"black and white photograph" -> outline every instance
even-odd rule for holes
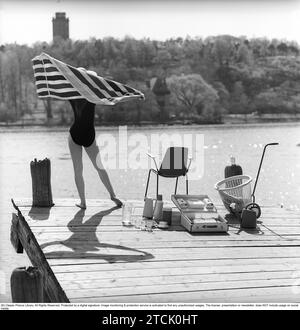
[[[0,309],[85,309],[196,310],[233,308],[238,309],[299,309],[300,297],[300,0],[211,0],[44,0],[0,0]],[[180,313],[155,319],[150,315],[147,321],[165,324],[197,323],[196,315],[188,314],[185,319]],[[137,326],[138,320],[117,318],[111,314],[102,320],[102,325]]]

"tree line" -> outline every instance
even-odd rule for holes
[[[5,44],[0,47],[0,121],[15,121],[27,114],[34,114],[39,107],[46,112],[48,121],[54,116],[59,117],[62,124],[72,121],[72,115],[66,101],[42,101],[37,98],[31,62],[33,57],[43,52],[76,67],[82,67],[95,71],[100,75],[132,86],[143,92],[146,97],[145,101],[122,103],[115,106],[97,106],[96,117],[99,123],[140,123],[144,121],[212,123],[221,123],[224,114],[298,113],[300,109],[300,64],[299,47],[296,42],[275,39],[235,37],[227,35],[204,38],[176,38],[160,41],[127,37],[120,39],[109,37],[101,39],[92,38],[88,40],[64,40],[57,37],[52,43],[38,42],[32,45]]]

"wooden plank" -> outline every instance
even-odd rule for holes
[[[102,225],[120,225],[122,220],[121,215],[114,212],[109,214],[106,213],[103,217],[99,212],[90,215],[76,212],[76,213],[71,215],[63,214],[34,214],[30,213],[26,216],[26,220],[30,223],[30,226],[64,226],[80,224],[98,223]],[[280,218],[279,219],[271,218],[263,219],[258,221],[258,226],[262,226],[264,225],[269,226],[284,227],[288,226],[293,227],[300,227],[300,216],[295,216],[294,218],[290,217],[288,219]],[[142,213],[139,214],[137,211],[133,214],[133,220],[138,217],[142,217]],[[240,225],[237,221],[234,223],[228,223],[234,225]]]
[[[300,246],[300,235],[293,239],[285,239],[276,235],[270,236],[261,235],[255,236],[236,235],[229,238],[228,236],[213,236],[214,239],[210,239],[211,236],[193,236],[195,239],[187,239],[187,237],[183,237],[165,234],[165,240],[162,236],[158,238],[155,233],[144,233],[141,235],[138,234],[130,237],[125,237],[117,235],[114,237],[109,236],[100,232],[89,232],[78,232],[74,233],[68,232],[63,232],[51,233],[45,232],[36,234],[37,240],[41,246],[54,245],[67,245],[72,248],[90,246],[94,245],[97,246],[116,245],[134,248],[180,248],[215,247],[230,247],[237,246],[241,247],[280,246]]]
[[[163,262],[168,261],[178,262],[184,260],[205,260],[228,259],[232,260],[237,259],[254,259],[280,258],[288,257],[293,258],[299,256],[299,248],[295,247],[276,248],[264,247],[263,249],[255,248],[244,248],[240,250],[236,248],[216,249],[202,249],[192,254],[179,251],[169,254],[164,252],[152,254],[151,250],[143,251],[126,251],[122,252],[121,249],[111,249],[103,250],[93,253],[91,252],[87,253],[68,251],[56,251],[49,253],[45,253],[50,264],[53,265],[66,264],[75,264],[79,263],[79,258],[81,264],[102,263],[109,263],[148,262],[159,261]]]
[[[285,240],[281,238],[279,239],[273,236],[269,236],[264,239],[258,239],[254,240],[250,239],[214,240],[208,240],[210,239],[202,240],[182,240],[178,239],[173,241],[168,240],[164,241],[164,240],[143,241],[139,239],[131,240],[114,240],[112,239],[104,240],[96,238],[89,240],[89,244],[93,243],[98,245],[98,243],[108,245],[108,244],[115,245],[117,244],[123,246],[140,249],[152,247],[153,248],[164,248],[168,247],[179,248],[214,247],[231,247],[235,246],[242,247],[251,246],[255,247],[266,246],[300,246],[300,239],[293,240]],[[38,237],[38,241],[42,248],[48,245],[64,244],[65,241],[69,242],[74,240],[69,236],[65,239],[54,239],[42,238]],[[73,242],[75,243],[71,245],[75,247],[86,243],[88,236],[84,237],[81,237]],[[267,238],[273,238],[271,239],[265,239]]]
[[[219,272],[223,272],[229,269],[238,271],[241,269],[247,271],[247,269],[260,271],[271,270],[278,265],[280,265],[282,269],[293,269],[296,271],[300,271],[300,257],[292,258],[285,258],[277,257],[279,258],[239,259],[230,260],[232,259],[198,260],[185,260],[175,263],[172,261],[160,261],[129,263],[98,263],[96,262],[88,264],[82,263],[79,261],[75,264],[66,264],[52,265],[52,268],[55,272],[55,274],[64,273],[64,274],[71,273],[76,273],[80,272],[85,273],[99,273],[99,276],[105,276],[106,273],[115,272],[120,273],[133,271],[134,272],[142,271],[151,272],[152,270],[155,272],[164,269],[170,270],[171,272],[175,269],[180,269],[192,271],[195,268],[202,272],[214,271]]]
[[[112,213],[107,215],[103,216],[96,214],[91,216],[87,216],[75,215],[69,216],[64,214],[62,215],[57,215],[51,214],[47,220],[42,217],[45,215],[39,215],[39,218],[35,218],[31,215],[25,217],[28,222],[31,226],[61,226],[82,225],[97,224],[115,226],[122,226],[122,219],[121,215],[117,215]],[[287,219],[267,219],[262,221],[258,221],[257,224],[258,227],[268,226],[283,227],[296,227],[300,228],[300,222],[299,217],[293,219],[291,217]],[[233,222],[228,222],[229,225],[236,228],[240,227],[240,223],[237,221]],[[132,219],[133,223],[137,219],[142,219],[142,215],[133,214]],[[174,222],[173,225],[176,224],[180,225],[180,217],[176,215],[174,218]]]
[[[95,280],[100,286],[102,282],[106,287],[117,286],[124,286],[145,285],[160,284],[161,282],[170,283],[182,283],[200,281],[219,281],[251,279],[290,278],[296,278],[300,276],[298,272],[294,268],[286,269],[281,265],[277,264],[271,267],[259,268],[255,266],[241,267],[243,266],[235,267],[192,267],[184,269],[178,267],[170,269],[165,268],[157,269],[124,270],[116,272],[116,270],[103,272],[84,272],[58,273],[57,278],[63,286],[69,288],[74,285],[86,283],[86,285],[93,285]]]
[[[94,234],[98,240],[107,240],[146,241],[178,241],[187,240],[191,241],[206,240],[224,240],[228,241],[237,240],[272,240],[277,239],[278,241],[283,240],[298,240],[300,235],[294,234],[283,234],[281,236],[271,229],[263,228],[263,231],[259,230],[242,230],[230,227],[228,233],[190,233],[186,231],[181,227],[172,227],[167,230],[155,229],[151,232],[143,231],[139,229],[128,227],[119,227],[120,231],[116,230],[108,231],[107,229],[97,228],[90,226],[76,226],[68,228],[62,227],[30,227],[36,236],[43,240],[49,237],[49,241],[75,235],[80,239],[82,237],[88,239]]]
[[[31,262],[33,266],[37,267],[40,271],[42,273],[44,290],[51,302],[70,302],[59,284],[42,251],[40,247],[30,229],[30,228],[20,212],[17,214],[13,213],[13,222],[18,224],[11,229],[13,230],[17,230],[16,236],[17,235]]]
[[[182,227],[177,226],[167,230],[162,230],[158,229],[154,230],[155,234],[153,236],[162,236],[166,237],[166,233],[171,237],[179,235],[179,237],[183,233],[192,239],[196,237],[212,236],[223,236],[225,237],[230,235],[257,236],[270,236],[277,235],[279,239],[281,235],[282,236],[300,236],[300,228],[296,229],[293,227],[274,227],[266,228],[266,227],[255,229],[249,229],[245,230],[238,228],[229,227],[228,233],[189,233]],[[151,235],[151,233],[144,232],[138,229],[132,227],[108,226],[86,226],[82,226],[62,227],[31,227],[33,232],[37,235],[37,234],[45,232],[53,233],[64,232],[74,233],[87,232],[91,232],[110,235],[115,237],[119,233],[124,236],[125,235],[129,237],[134,237],[138,234],[141,238],[144,235]]]
[[[77,198],[55,198],[54,203],[55,201],[55,207],[74,207],[75,204],[79,202]],[[88,198],[87,203],[88,207],[94,207],[106,205],[110,205],[114,204],[111,200],[107,199],[100,199]],[[16,204],[20,207],[26,207],[30,208],[32,205],[32,199],[30,198],[20,197],[22,198],[14,198]],[[134,203],[135,206],[143,207],[144,203],[142,199],[131,199],[123,202],[127,203],[126,202]],[[164,204],[166,205],[171,204],[169,205],[174,205],[173,201],[168,200],[164,200]],[[225,207],[218,203],[215,205],[219,205],[223,207]]]
[[[271,232],[267,232],[262,235],[258,234],[258,235],[241,231],[237,236],[235,233],[223,234],[190,234],[184,231],[178,232],[173,232],[172,235],[166,235],[160,231],[154,231],[155,234],[152,233],[142,232],[133,235],[129,232],[126,232],[126,241],[140,241],[144,240],[148,242],[149,238],[156,242],[167,241],[171,239],[175,242],[188,239],[192,242],[197,241],[209,240],[210,241],[224,241],[222,240],[236,241],[278,240],[279,241],[283,240],[296,241],[300,240],[300,235],[286,234],[279,235]],[[47,229],[38,229],[32,228],[32,232],[43,240],[42,235],[49,235],[49,241],[59,240],[60,235],[67,235],[71,236],[73,234],[68,230],[63,230],[63,228],[57,230]],[[118,236],[117,233],[105,232],[94,232],[98,240],[105,242],[113,240],[113,242],[118,242],[124,238],[124,235]],[[80,231],[81,235],[86,234],[89,236],[90,229],[86,231]]]
[[[106,225],[107,226],[95,225],[86,225],[73,225],[68,227],[62,226],[46,226],[48,225],[40,226],[31,226],[32,230],[38,232],[41,228],[41,232],[46,230],[50,232],[84,232],[82,231],[89,232],[91,231],[96,232],[114,232],[112,233],[122,232],[130,234],[136,235],[136,233],[145,234],[139,228],[135,228],[135,226],[121,226],[120,224],[116,226]],[[154,230],[158,233],[165,233],[162,235],[170,234],[174,235],[178,232],[185,232],[189,236],[203,236],[207,235],[214,236],[228,236],[231,232],[239,234],[242,233],[249,233],[259,235],[263,235],[265,231],[267,233],[271,231],[264,227],[263,228],[251,229],[244,230],[237,227],[229,226],[229,233],[222,232],[216,233],[190,233],[185,230],[182,226],[173,226],[168,229],[164,230],[158,229]]]
[[[67,206],[59,205],[57,204],[53,207],[43,207],[21,206],[18,204],[21,211],[25,213],[40,214],[50,213],[63,214],[73,214],[71,213],[81,210],[74,205],[79,201],[74,201],[74,204]],[[293,210],[281,209],[277,207],[269,208],[262,207],[262,214],[260,219],[276,216],[281,216],[285,217],[287,215],[291,216],[295,216],[299,215],[300,211]],[[84,212],[89,215],[96,213],[102,210],[107,210],[116,206],[112,201],[101,203],[97,205],[88,205]],[[143,209],[143,205],[130,201],[133,207],[133,209],[140,213]],[[217,206],[217,211],[225,215],[228,214],[227,210],[221,207]],[[177,210],[176,206],[172,203],[168,203],[164,202],[164,206],[170,207],[174,210]],[[116,210],[117,214],[121,214],[122,208],[118,208],[118,210]]]
[[[72,298],[71,302],[76,303],[80,302],[83,303],[87,302],[92,303],[129,303],[133,304],[136,303],[140,304],[147,303],[193,303],[265,303],[299,303],[300,299],[299,294],[295,294],[293,291],[293,287],[288,286],[286,287],[280,287],[272,288],[274,287],[251,288],[229,289],[222,289],[213,291],[189,292],[177,292],[169,294],[156,294],[146,295],[148,294],[132,296],[100,297],[86,297]]]
[[[90,207],[83,211],[78,209],[77,207],[70,207],[66,208],[64,207],[42,208],[20,208],[24,214],[33,218],[37,218],[41,217],[42,219],[48,216],[54,215],[57,216],[75,216],[79,217],[83,214],[86,216],[94,216],[98,213],[107,211],[114,215],[121,216],[122,212],[121,208],[116,208],[115,205],[101,205],[103,206]],[[299,220],[300,212],[287,211],[283,212],[276,209],[272,209],[267,212],[263,213],[262,217],[258,220],[259,222],[263,221],[280,220],[288,219]],[[140,207],[133,207],[133,214],[141,215],[144,209]],[[175,206],[169,205],[172,209],[174,213],[179,213]],[[225,216],[227,213],[219,210],[219,212]],[[230,221],[230,218],[227,219]],[[231,218],[233,220],[235,219]]]
[[[13,215],[12,218],[10,234],[10,240],[12,245],[17,253],[23,253],[23,247],[19,237],[19,218]]]
[[[78,198],[55,198],[55,207],[69,207],[67,206],[73,207],[78,202]],[[112,203],[111,200],[107,199],[93,198],[89,198],[88,201],[88,206],[97,206]],[[32,203],[32,198],[21,197],[19,198],[14,198],[15,201],[18,206],[29,207],[31,207]],[[261,206],[262,208],[267,210],[276,208],[277,209],[283,212],[286,211],[292,211],[297,212],[297,210],[291,210],[287,208],[283,208],[273,204],[274,205],[265,205]],[[133,203],[136,205],[143,207],[144,203],[142,199],[130,199],[124,202],[129,202]],[[221,200],[217,199],[213,201],[214,203],[218,208],[226,210]],[[174,203],[170,200],[168,200],[164,199],[164,204],[169,204],[174,205]]]
[[[270,232],[272,232],[280,236],[281,235],[299,235],[300,233],[300,227],[294,227],[284,226],[286,227],[280,226],[282,227],[274,226],[268,226],[270,225],[263,227],[265,228],[264,233],[266,229],[267,230]]]
[[[110,278],[102,279],[97,278],[87,279],[83,276],[72,279],[66,279],[62,276],[58,278],[65,289],[68,292],[75,290],[84,290],[118,288],[122,289],[127,287],[134,288],[149,286],[154,286],[188,284],[223,283],[223,287],[226,287],[228,281],[232,281],[238,286],[240,282],[249,281],[255,281],[259,282],[267,280],[280,280],[284,281],[290,279],[294,279],[295,284],[300,278],[300,274],[295,278],[295,271],[279,271],[275,272],[261,272],[233,273],[211,274],[169,274],[165,275],[157,274],[153,274],[152,276],[126,277],[119,278],[114,276]]]
[[[78,208],[74,205],[79,201],[75,199],[65,200],[59,199],[55,201],[55,207],[49,209],[37,208],[32,208],[30,202],[27,203],[19,200],[19,205],[21,210],[25,213],[29,213],[29,211],[34,215],[43,215],[47,212],[52,214],[56,214],[71,215],[77,212]],[[266,206],[262,206],[262,216],[259,220],[274,219],[288,218],[299,219],[300,214],[300,210],[291,210],[274,206],[270,207]],[[115,204],[108,200],[89,200],[87,209],[85,211],[87,215],[92,215],[102,210],[115,206]],[[143,201],[130,200],[129,202],[133,204],[135,212],[141,213],[143,208]],[[224,206],[220,204],[215,204],[219,212],[224,215],[228,213]],[[164,201],[164,206],[173,208],[173,210],[177,210],[175,206],[171,201]],[[117,214],[121,214],[121,209],[116,213]]]
[[[132,286],[128,287],[122,287],[83,289],[73,289],[68,291],[68,296],[71,300],[75,298],[94,297],[99,297],[99,301],[101,301],[101,297],[113,297],[115,296],[120,297],[124,295],[128,296],[145,295],[160,294],[164,293],[168,294],[172,294],[180,292],[199,293],[199,296],[202,291],[206,291],[230,289],[241,290],[248,288],[265,288],[270,287],[274,288],[281,287],[290,287],[292,295],[292,289],[299,290],[300,287],[298,282],[294,279],[274,279],[258,280],[253,280],[217,282],[193,283],[168,284],[164,283],[160,285],[136,286],[132,290]],[[300,299],[300,292],[296,296]]]
[[[113,238],[101,233],[96,232],[93,238],[91,236],[88,232],[81,232],[73,243],[82,242],[87,240],[98,241],[102,243],[113,244],[128,245],[150,246],[157,247],[161,246],[162,247],[167,246],[171,247],[192,246],[200,246],[196,244],[212,246],[210,245],[223,245],[240,244],[238,245],[247,244],[276,244],[290,244],[291,245],[300,244],[300,236],[296,236],[292,239],[287,239],[284,237],[279,237],[276,235],[271,235],[267,236],[263,235],[244,235],[218,236],[219,235],[214,236],[208,235],[196,236],[198,239],[189,239],[186,237],[175,237],[170,235],[166,235],[165,239],[161,237],[159,238],[148,235],[141,237],[137,235],[131,239],[124,237],[117,237]],[[58,243],[70,239],[74,235],[70,232],[45,232],[36,234],[37,239],[40,244],[55,242]]]
[[[259,239],[261,240],[210,240],[201,240],[193,241],[185,240],[170,241],[169,239],[165,241],[161,240],[159,241],[155,240],[151,241],[133,240],[101,240],[97,236],[90,239],[88,235],[80,235],[80,237],[72,238],[72,236],[65,235],[65,240],[61,235],[61,239],[50,240],[52,239],[38,237],[38,241],[42,248],[53,245],[65,244],[72,247],[74,249],[84,249],[89,247],[93,244],[100,247],[110,245],[118,245],[136,249],[159,248],[189,248],[191,249],[203,247],[214,247],[218,248],[225,247],[249,247],[280,246],[284,247],[289,246],[300,246],[300,239],[294,240],[294,241],[275,238],[271,240]]]
[[[293,246],[289,245],[281,246],[263,246],[263,248],[254,246],[255,247],[247,246],[240,248],[237,246],[229,246],[224,249],[222,247],[210,246],[197,246],[192,248],[178,247],[180,248],[168,247],[146,247],[141,250],[128,247],[117,244],[112,244],[100,243],[97,241],[88,241],[81,245],[76,245],[74,249],[73,248],[73,240],[63,242],[65,243],[45,246],[44,252],[49,251],[57,252],[59,254],[69,250],[73,250],[79,255],[89,251],[88,248],[94,250],[96,254],[115,254],[116,250],[121,255],[128,255],[129,252],[141,254],[141,253],[154,254],[159,257],[165,255],[189,258],[194,255],[200,259],[209,256],[217,259],[220,255],[224,257],[241,258],[252,256],[276,256],[281,255],[281,253],[291,257],[296,257],[300,255],[300,246],[298,245]]]

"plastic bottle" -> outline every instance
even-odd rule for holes
[[[225,178],[238,175],[242,175],[243,173],[242,167],[241,166],[236,164],[236,160],[235,157],[231,156],[230,159],[231,165],[225,167],[225,172],[224,170]]]
[[[162,219],[163,205],[162,195],[158,195],[157,198],[154,209],[153,216],[153,220],[158,221]]]
[[[151,198],[146,198],[145,200],[143,212],[143,217],[147,218],[152,219],[153,215],[153,199]]]
[[[243,173],[242,167],[240,165],[236,165],[236,162],[235,157],[231,156],[230,157],[231,164],[230,166],[226,166],[225,168],[224,175],[225,173],[225,178],[231,177],[239,175],[242,175]],[[225,183],[225,186],[226,188],[239,186],[239,185],[243,183],[242,179],[240,178],[236,179],[234,179]]]

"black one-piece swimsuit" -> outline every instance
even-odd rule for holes
[[[89,147],[94,142],[95,138],[94,118],[95,114],[95,104],[89,102],[85,100],[70,100],[74,114],[74,121],[69,131],[74,142],[80,146]]]

